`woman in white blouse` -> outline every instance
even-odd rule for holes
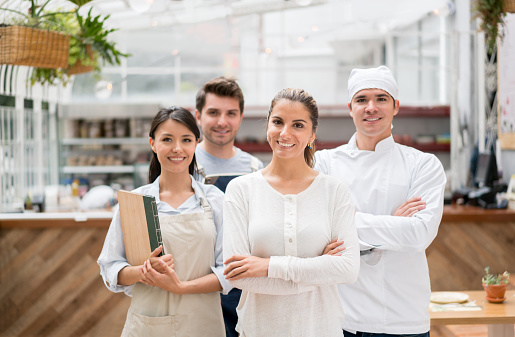
[[[269,165],[260,171],[234,179],[227,187],[224,205],[224,256],[226,268],[224,274],[232,285],[243,290],[242,296],[237,310],[239,319],[236,330],[243,336],[342,336],[342,326],[344,315],[336,284],[355,282],[359,271],[359,246],[354,221],[354,209],[349,191],[344,182],[313,170],[314,141],[318,120],[318,109],[313,97],[301,89],[283,89],[272,100],[267,120],[267,139],[273,151],[273,156]],[[323,255],[325,249],[333,243],[345,242],[346,249],[335,255]]]
[[[226,294],[231,287],[223,276],[222,253],[222,209],[223,193],[215,187],[196,182],[192,175],[195,170],[195,148],[201,135],[193,115],[184,108],[173,107],[160,110],[153,120],[149,140],[153,153],[149,171],[149,184],[138,188],[135,192],[154,196],[156,200],[164,248],[158,247],[143,265],[132,266],[127,262],[119,214],[116,210],[98,261],[105,284],[113,292],[124,292],[132,298],[122,336],[210,336],[225,337],[219,292],[223,289]],[[162,248],[166,254],[158,258]]]

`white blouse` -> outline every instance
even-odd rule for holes
[[[230,282],[233,286],[244,290],[237,310],[239,318],[236,330],[246,336],[288,335],[295,336],[341,336],[344,314],[336,284],[355,282],[359,271],[359,246],[354,221],[354,210],[349,191],[345,183],[337,178],[319,174],[307,189],[296,195],[283,195],[270,186],[260,171],[234,179],[228,186],[224,203],[224,260],[235,254],[270,258],[268,277],[248,278]],[[324,248],[334,237],[343,240],[346,248],[340,256],[322,255]]]

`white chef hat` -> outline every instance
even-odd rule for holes
[[[348,85],[349,99],[351,100],[358,91],[365,89],[381,89],[389,93],[395,101],[398,96],[398,87],[394,77],[390,69],[385,66],[380,66],[376,68],[362,69],[354,69],[352,70],[348,80]]]

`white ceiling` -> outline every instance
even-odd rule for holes
[[[86,12],[91,6],[96,14],[110,15],[109,26],[123,30],[130,30],[151,29],[157,26],[162,27],[221,19],[241,18],[247,15],[253,15],[273,12],[296,13],[313,13],[313,19],[321,24],[332,23],[331,29],[352,33],[351,39],[365,38],[371,34],[384,34],[389,30],[398,28],[418,20],[423,16],[434,11],[446,11],[453,3],[448,0],[427,0],[423,1],[405,0],[94,0],[80,10]],[[27,0],[0,0],[0,6],[19,10],[25,12],[30,4]],[[48,7],[55,8],[73,8],[69,1],[63,0],[51,0]],[[8,15],[6,11],[0,15]],[[44,0],[38,0],[42,4]]]

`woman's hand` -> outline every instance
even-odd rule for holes
[[[410,199],[409,199],[396,209],[396,210],[393,215],[394,216],[399,216],[410,217],[417,212],[426,208],[426,201],[422,201],[420,197],[415,197]]]
[[[346,249],[347,248],[343,246],[344,241],[340,241],[339,242],[337,238],[335,238],[326,246],[324,250],[323,255],[340,256],[342,251]]]
[[[164,261],[168,266],[172,266],[174,263],[173,257],[171,254],[167,254],[162,256],[158,256],[161,251],[163,250],[163,246],[161,245],[157,248],[150,254],[149,259],[153,269],[154,269],[160,273],[163,274],[165,273],[165,269],[161,267],[160,260]]]
[[[160,273],[152,267],[152,265],[148,259],[143,265],[141,272],[141,277],[140,282],[151,286],[155,286],[175,294],[183,294],[184,292],[183,285],[173,268],[174,268],[173,263],[171,266],[167,265],[164,261],[160,260],[158,262],[165,273]]]
[[[225,271],[224,269],[224,274],[228,280],[237,280],[249,277],[267,277],[270,258],[263,258],[247,255],[234,255],[228,259],[223,263],[227,265]]]

